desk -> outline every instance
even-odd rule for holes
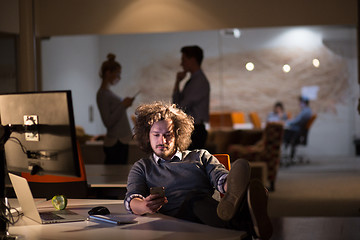
[[[95,240],[129,239],[134,240],[138,239],[142,240],[153,239],[159,240],[164,239],[177,239],[181,240],[185,239],[189,240],[194,239],[205,239],[209,240],[214,239],[243,239],[248,235],[244,232],[211,227],[206,225],[189,222],[181,220],[160,214],[152,214],[154,215],[140,216],[132,215],[139,223],[119,226],[107,223],[91,221],[51,224],[41,225],[23,216],[18,223],[8,228],[11,235],[19,235],[25,240],[37,240],[42,239],[61,240],[65,239],[70,240],[74,239],[79,240],[86,239]],[[87,216],[87,212],[91,207],[102,205],[108,207],[112,214],[126,214],[122,200],[106,200],[84,199],[80,200],[74,199],[69,199],[67,208],[82,215]],[[46,208],[50,206],[51,202],[45,202],[40,205],[41,208]],[[16,200],[11,199],[14,207]]]
[[[124,199],[125,197],[127,182],[127,177],[130,170],[133,164],[125,165],[115,165],[93,164],[88,164],[90,165],[85,165],[85,167],[87,178],[87,182],[90,188],[88,193],[91,198],[121,199]]]

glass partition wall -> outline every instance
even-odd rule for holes
[[[59,36],[42,41],[42,72],[43,90],[54,90],[71,89],[73,93],[76,125],[82,125],[87,133],[97,135],[105,132],[96,105],[96,92],[100,85],[99,68],[109,52],[116,54],[116,58],[122,65],[122,81],[112,89],[122,97],[131,96],[140,91],[132,107],[128,111],[129,119],[138,104],[156,100],[170,101],[175,79],[176,72],[181,70],[180,61],[180,47],[187,45],[198,45],[204,49],[203,69],[211,84],[210,112],[245,112],[245,121],[249,122],[248,113],[254,111],[264,120],[276,101],[283,101],[286,110],[294,116],[299,111],[298,100],[299,95],[306,95],[311,101],[311,106],[319,116],[312,131],[311,140],[317,143],[310,151],[325,151],[331,154],[349,154],[353,151],[352,144],[355,129],[356,134],[360,135],[356,106],[358,97],[356,26],[300,26],[291,27],[240,29],[227,29],[208,31],[141,34],[113,35]],[[325,145],[321,139],[329,139],[331,147]],[[342,140],[340,144],[334,136]]]

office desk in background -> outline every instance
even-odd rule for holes
[[[127,177],[130,170],[133,164],[125,165],[115,165],[93,164],[86,164],[85,167],[87,178],[87,182],[89,186],[89,197],[93,198],[110,199],[124,199],[125,197],[127,182]]]
[[[177,239],[181,240],[186,239],[188,240],[195,239],[219,240],[224,239],[244,239],[247,235],[245,232],[215,228],[206,225],[189,222],[170,217],[160,214],[152,214],[154,215],[140,216],[132,215],[138,222],[134,224],[122,225],[116,225],[108,223],[93,221],[74,222],[70,223],[44,224],[39,224],[26,217],[21,217],[20,221],[13,226],[8,227],[10,235],[19,235],[20,239],[29,240],[49,239],[56,240],[70,240],[74,239],[79,240],[85,239],[94,240],[104,239],[102,240],[122,239],[141,240],[154,239],[159,240],[164,239]],[[82,215],[86,216],[89,209],[96,206],[106,206],[112,214],[127,214],[124,208],[122,200],[70,199],[67,208]],[[51,208],[51,203],[49,201],[39,204],[39,208]],[[10,199],[11,206],[16,206],[17,202],[16,199]]]
[[[88,184],[93,188],[99,188],[122,187],[126,188],[127,178],[128,174],[133,164],[125,165],[115,165],[93,164],[85,164],[85,168],[87,179]]]

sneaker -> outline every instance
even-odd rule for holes
[[[268,215],[267,210],[268,192],[260,181],[255,179],[250,181],[250,182],[247,194],[247,198],[249,210],[253,226],[253,229],[256,236],[255,237],[263,240],[267,240],[271,237],[273,230],[271,221]]]
[[[238,159],[231,165],[231,169],[228,175],[227,180],[227,191],[224,196],[220,201],[217,208],[217,213],[219,217],[223,220],[228,221],[232,219],[237,211],[242,202],[245,202],[245,197],[249,182],[250,178],[250,168],[247,160],[242,159]]]

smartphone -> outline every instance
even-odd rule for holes
[[[153,187],[151,188],[150,189],[150,194],[157,194],[161,196],[159,197],[165,197],[165,188],[163,187]]]
[[[134,98],[140,93],[140,89],[133,97]]]

